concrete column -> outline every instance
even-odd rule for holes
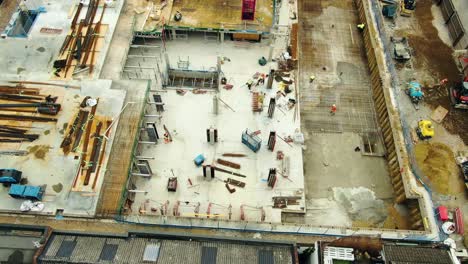
[[[213,114],[217,115],[218,113],[218,98],[215,94],[213,97]]]
[[[172,39],[175,40],[176,38],[176,30],[174,29],[172,29]]]
[[[273,54],[274,46],[272,43],[269,47],[269,50],[268,61],[271,62],[273,58]]]
[[[225,36],[224,31],[221,31],[219,32],[220,36],[220,42],[223,43],[224,43],[224,38]]]

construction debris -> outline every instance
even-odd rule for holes
[[[248,155],[243,154],[229,153],[225,153],[221,155],[224,157],[245,157]]]
[[[176,192],[177,188],[177,179],[176,177],[172,177],[168,179],[167,190],[170,192]]]
[[[242,188],[244,188],[246,184],[245,183],[234,179],[228,178],[229,179],[225,180],[225,183],[236,186]]]
[[[218,171],[230,174],[236,176],[246,178],[246,176],[242,174],[233,172],[231,171],[226,170],[213,166],[210,167],[216,171]]]
[[[225,186],[231,194],[235,192],[237,190],[235,188],[231,188],[227,182],[225,185]]]
[[[217,159],[217,163],[222,165],[236,169],[240,169],[241,167],[241,165],[236,163],[221,159]]]
[[[20,156],[24,156],[28,154],[28,151],[14,150],[2,150],[1,152],[0,150],[0,155],[5,155]]]

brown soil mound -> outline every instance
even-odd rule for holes
[[[455,162],[453,153],[449,147],[441,143],[428,143],[424,142],[416,145],[415,150],[416,160],[420,169],[430,181],[430,185],[435,192],[445,195],[452,195],[462,193],[464,190],[464,186],[459,174],[459,170]]]

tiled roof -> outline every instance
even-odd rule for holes
[[[160,239],[149,237],[123,237],[119,238],[113,237],[63,234],[52,234],[43,252],[39,258],[38,263],[152,263],[161,264],[188,263],[221,264],[227,263],[234,264],[267,264],[293,264],[291,247],[286,245],[258,244],[251,244],[241,241],[191,240],[172,240],[168,238]]]
[[[388,263],[395,264],[453,264],[453,263],[447,250],[428,247],[416,246],[408,246],[388,245],[384,245],[383,252],[384,250],[385,259]]]

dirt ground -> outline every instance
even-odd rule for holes
[[[459,170],[455,162],[454,155],[450,147],[441,143],[433,143],[423,142],[415,145],[415,154],[418,165],[430,181],[431,186],[434,191],[440,194],[447,195],[456,195],[464,192],[464,184],[459,174]]]
[[[467,117],[468,112],[463,110],[456,110],[452,108],[448,94],[447,87],[439,85],[440,80],[447,78],[449,81],[449,85],[455,82],[461,81],[461,76],[453,58],[452,57],[453,49],[446,44],[440,39],[438,31],[432,22],[434,18],[430,8],[434,5],[432,1],[419,1],[416,10],[415,15],[418,25],[414,25],[414,30],[408,34],[414,53],[413,65],[416,71],[423,70],[429,70],[429,75],[432,79],[423,81],[425,96],[425,102],[433,109],[440,105],[449,110],[449,111],[442,124],[449,132],[460,136],[466,145],[468,142],[468,123],[463,121]]]

